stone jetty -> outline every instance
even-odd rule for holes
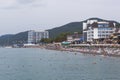
[[[46,46],[46,49],[59,50],[66,51],[75,52],[79,52],[85,54],[102,55],[107,56],[109,56],[120,57],[120,45],[118,44],[72,44],[64,46],[63,46],[59,44],[50,44]]]

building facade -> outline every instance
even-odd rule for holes
[[[40,31],[39,31],[32,30],[28,31],[28,44],[35,43],[39,42],[42,38],[49,38],[49,32],[48,31],[44,31],[40,32]]]
[[[78,32],[73,32],[75,33],[71,35],[67,35],[67,42],[75,43],[78,44],[82,42],[82,37],[81,39],[82,35],[78,34]]]
[[[98,39],[104,39],[109,38],[109,36],[115,32],[116,28],[115,27],[115,23],[111,22],[102,21],[94,20],[88,20],[88,21],[83,23],[83,31],[84,41],[92,42],[93,40]]]

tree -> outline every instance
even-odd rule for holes
[[[72,34],[67,32],[66,33],[62,33],[58,36],[56,37],[54,41],[56,42],[60,42],[68,40],[67,39],[67,35],[68,35]]]
[[[52,43],[53,41],[53,39],[47,38],[43,38],[39,41],[45,43]]]

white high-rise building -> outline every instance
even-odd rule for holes
[[[35,43],[39,42],[42,38],[49,38],[49,32],[47,31],[39,31],[32,30],[28,31],[28,43],[30,44],[31,43]]]
[[[84,41],[90,41],[90,42],[94,40],[95,39],[102,39],[109,38],[109,36],[115,32],[116,28],[115,27],[115,23],[111,22],[100,21],[94,20],[88,20],[88,21],[83,23],[83,31]]]

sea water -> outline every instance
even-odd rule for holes
[[[120,80],[120,58],[112,57],[108,57],[89,55],[84,55],[80,53],[71,52],[59,51],[47,50],[43,49],[29,48],[8,48],[10,49],[4,48],[0,48],[0,80]]]

